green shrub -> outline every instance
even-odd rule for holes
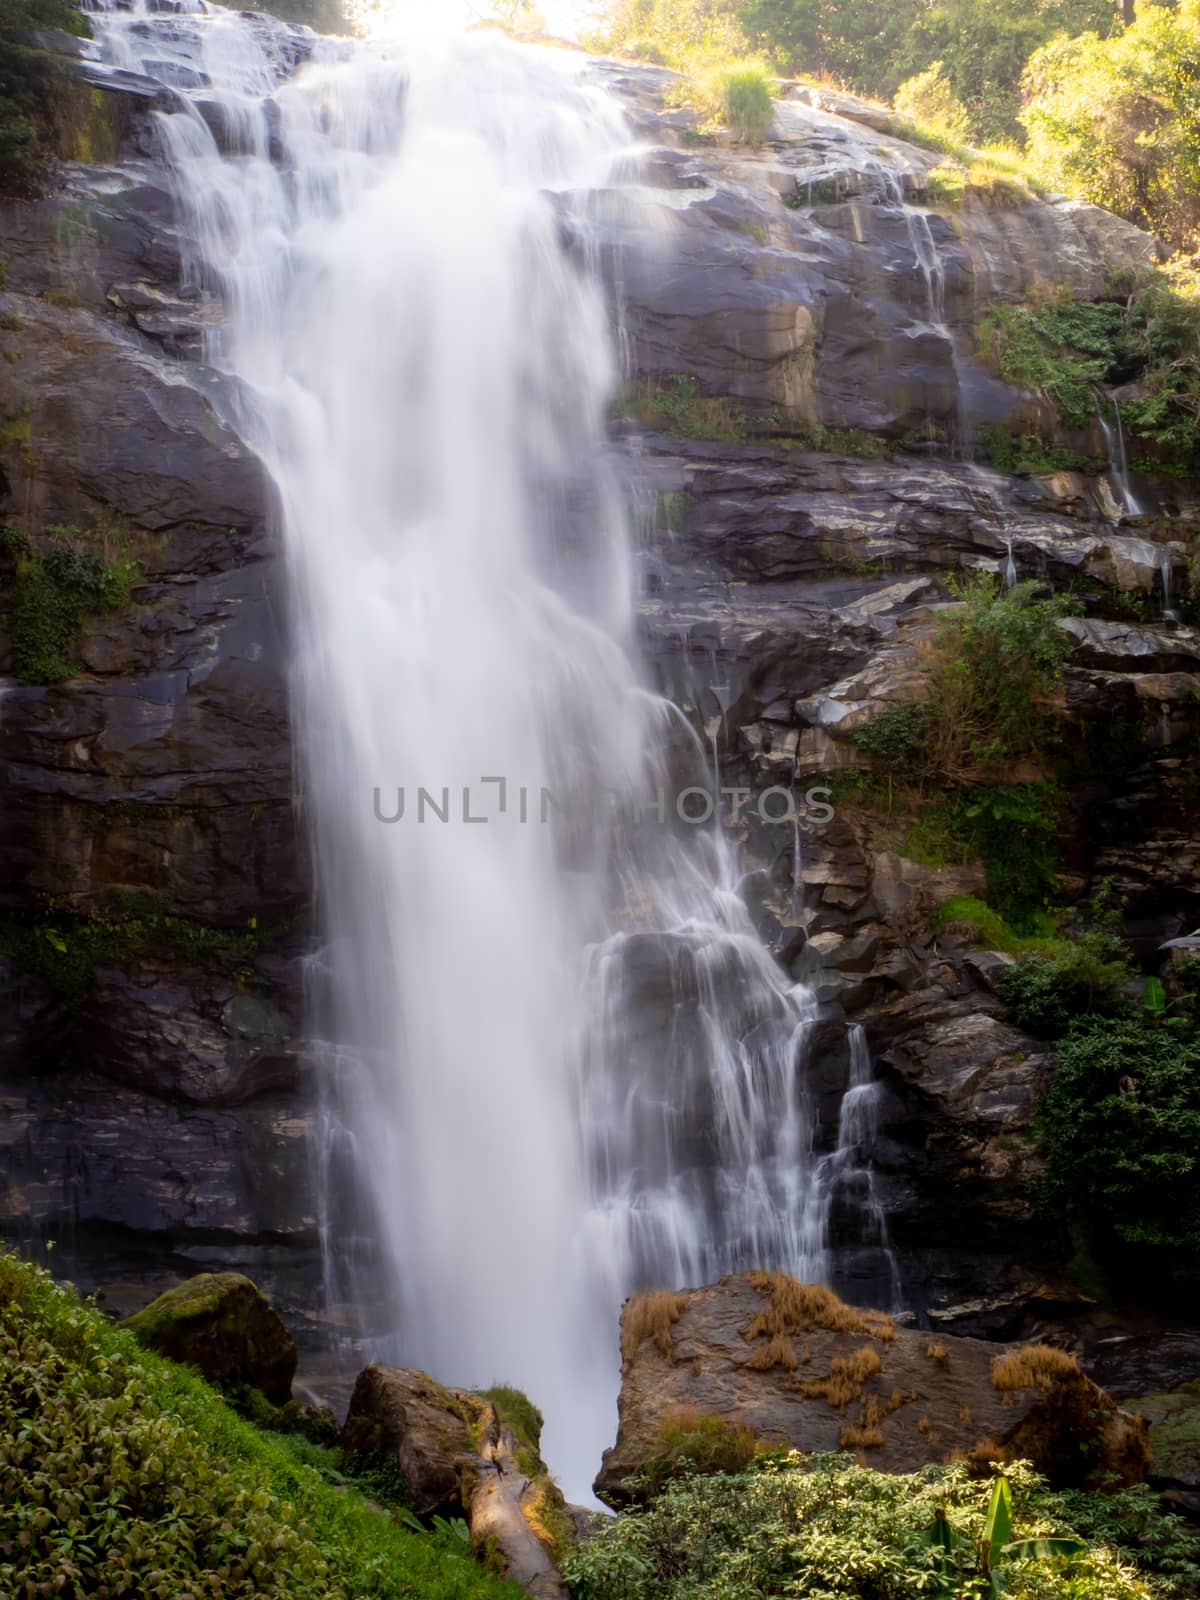
[[[241,968],[249,965],[267,932],[253,927],[243,930],[215,926],[143,906],[132,900],[128,911],[118,909],[111,917],[75,918],[54,914],[39,922],[0,922],[0,952],[21,969],[44,979],[71,1009],[77,1009],[93,988],[98,966],[124,966],[145,952],[172,953],[192,962],[222,962],[226,967]]]
[[[126,603],[138,569],[133,561],[123,557],[109,563],[98,551],[84,547],[71,529],[62,529],[37,553],[29,549],[17,558],[16,580],[12,587],[8,618],[14,670],[20,680],[47,685],[69,676],[78,670],[71,660],[71,650],[88,618],[115,610]]]
[[[1064,291],[1042,304],[997,306],[980,323],[981,351],[1005,381],[1042,392],[1055,403],[1064,426],[1076,429],[1090,427],[1096,415],[1096,388],[1137,382],[1137,395],[1121,402],[1122,421],[1132,440],[1148,450],[1144,466],[1182,470],[1194,462],[1200,443],[1200,275],[1190,262],[1172,262],[1161,268],[1149,268],[1113,287],[1112,298],[1093,302],[1074,300]],[[1015,446],[1017,456],[1031,454],[1029,440]],[[999,440],[999,429],[988,431],[993,453]],[[1043,447],[1048,462],[1059,459],[1054,447]]]
[[[1046,442],[1034,435],[1014,433],[1002,424],[988,424],[979,430],[977,442],[980,453],[991,465],[1002,471],[1024,470],[1039,473],[1074,470],[1086,466],[1089,459],[1086,455]]]
[[[924,762],[929,740],[932,709],[927,702],[908,702],[886,708],[854,731],[851,737],[856,746],[866,754],[895,766],[911,765],[919,771]]]
[[[1012,785],[1002,784],[963,788],[952,810],[956,831],[972,848],[985,869],[989,899],[1002,916],[1020,934],[1036,933],[1046,912],[1057,897],[1057,842],[1060,800],[1054,785],[1032,783]]]
[[[415,1534],[371,1508],[360,1495],[334,1487],[298,1456],[320,1451],[256,1431],[199,1378],[142,1350],[136,1340],[32,1267],[6,1255],[0,1257],[0,1592],[6,1595],[127,1596],[131,1600],[183,1600],[187,1595],[242,1600],[264,1595],[280,1600],[453,1600],[520,1599],[521,1591],[482,1572],[459,1543]]]
[[[1059,1038],[1082,1016],[1089,1013],[1111,1014],[1122,1008],[1121,986],[1133,975],[1128,956],[1121,942],[1103,929],[1088,929],[1054,953],[1028,952],[997,979],[997,991],[1009,1020],[1022,1029],[1042,1038]]]
[[[933,128],[953,140],[966,141],[971,137],[970,117],[966,107],[956,95],[945,73],[942,61],[938,60],[900,85],[894,97],[894,106],[899,115],[913,122]]]
[[[1134,1014],[1079,1019],[1057,1046],[1057,1071],[1039,1107],[1038,1134],[1046,1164],[1045,1197],[1049,1205],[1079,1220],[1098,1246],[1156,1247],[1168,1251],[1193,1251],[1200,1246],[1200,1047],[1193,1030],[1151,1026],[1143,1017]]]
[[[565,1569],[575,1600],[746,1600],[771,1594],[822,1600],[856,1596],[879,1600],[911,1600],[922,1595],[974,1600],[987,1590],[980,1552],[992,1485],[972,1479],[966,1465],[931,1466],[913,1475],[889,1475],[854,1465],[847,1456],[791,1457],[763,1460],[738,1475],[696,1476],[668,1483],[648,1508],[625,1511],[566,1560]],[[1074,1531],[1072,1510],[1087,1511],[1089,1550],[1074,1561],[1014,1561],[1004,1569],[1011,1600],[1046,1600],[1055,1594],[1075,1600],[1145,1600],[1164,1593],[1147,1574],[1153,1564],[1183,1583],[1200,1577],[1188,1531],[1178,1519],[1163,1518],[1161,1537],[1147,1546],[1131,1541],[1144,1563],[1142,1572],[1133,1567],[1124,1529],[1136,1510],[1139,1536],[1154,1497],[1130,1491],[1110,1513],[1108,1496],[1054,1495],[1028,1467],[1018,1464],[1005,1469],[1014,1500],[1014,1536],[1047,1537]],[[925,1539],[940,1512],[963,1539],[951,1588],[944,1587],[940,1554]]]
[[[614,415],[634,417],[645,427],[687,438],[740,442],[747,437],[749,426],[744,412],[725,397],[701,396],[696,378],[688,374],[666,374],[659,381],[641,380],[627,391],[614,407]]]

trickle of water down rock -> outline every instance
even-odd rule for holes
[[[633,138],[613,101],[582,79],[582,57],[470,34],[423,47],[333,42],[198,3],[163,13],[139,4],[95,17],[107,63],[165,85],[156,120],[173,175],[194,291],[224,307],[207,358],[231,377],[232,419],[272,474],[293,580],[294,709],[303,764],[300,787],[314,842],[324,945],[313,975],[314,1025],[326,1041],[324,1183],[330,1292],[369,1309],[374,1352],[461,1384],[520,1383],[546,1411],[545,1452],[570,1494],[583,1494],[613,1429],[618,1305],[639,1284],[701,1285],[723,1271],[761,1265],[822,1278],[831,1194],[867,1123],[869,1069],[858,1057],[837,1159],[816,1153],[802,1067],[817,1008],[809,991],[784,976],[754,931],[739,891],[737,860],[716,826],[662,826],[652,804],[688,742],[676,711],[652,691],[636,651],[626,495],[606,443],[606,410],[618,384],[619,309],[605,298],[589,224],[590,196],[623,183],[637,205]],[[641,827],[606,799],[611,792],[648,802]],[[864,1202],[879,1240],[887,1239],[867,1181]],[[704,750],[696,746],[694,783],[705,784]]]

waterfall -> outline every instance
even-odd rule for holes
[[[1109,474],[1116,489],[1116,500],[1121,510],[1128,516],[1141,516],[1144,510],[1131,488],[1126,443],[1119,404],[1115,399],[1111,400],[1112,422],[1108,421],[1104,414],[1100,391],[1094,390],[1093,395],[1097,419],[1104,437],[1109,461]]]
[[[606,444],[606,408],[619,377],[588,198],[629,168],[633,137],[613,102],[583,80],[583,58],[481,34],[404,47],[323,41],[260,16],[184,1],[124,0],[95,19],[108,61],[172,85],[168,107],[155,114],[192,252],[185,265],[197,294],[225,308],[207,358],[228,375],[231,414],[275,481],[293,586],[294,711],[326,944],[313,961],[315,1021],[328,1041],[321,1150],[330,1290],[370,1308],[375,1352],[459,1384],[519,1383],[546,1411],[546,1452],[569,1493],[582,1496],[615,1425],[617,1307],[637,1284],[699,1284],[728,1269],[765,1265],[823,1278],[830,1189],[861,1137],[865,1084],[856,1084],[836,1158],[819,1155],[802,1065],[818,1012],[809,992],[780,971],[750,924],[734,851],[718,821],[693,827],[660,797],[682,765],[704,782],[704,744],[647,685],[637,656],[624,496]]]

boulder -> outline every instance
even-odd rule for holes
[[[200,1274],[167,1291],[123,1324],[146,1346],[169,1359],[194,1367],[213,1384],[244,1385],[260,1390],[274,1405],[288,1402],[297,1363],[296,1345],[285,1326],[252,1281],[236,1273]]]
[[[555,1529],[565,1525],[570,1515],[539,1454],[541,1414],[517,1392],[503,1389],[486,1394],[447,1388],[422,1371],[374,1364],[359,1374],[340,1440],[346,1454],[389,1457],[401,1475],[408,1504],[419,1516],[466,1516],[473,1546],[538,1600],[567,1600],[567,1590],[554,1562]]]
[[[404,1483],[407,1502],[418,1515],[462,1515],[466,1508],[461,1475],[476,1447],[472,1431],[478,1421],[477,1406],[467,1392],[448,1389],[419,1370],[372,1364],[358,1375],[341,1437],[342,1449],[349,1455],[386,1455],[394,1461]]]
[[[621,1317],[623,1362],[617,1443],[605,1454],[595,1491],[612,1506],[634,1498],[628,1482],[654,1459],[664,1427],[681,1415],[718,1416],[770,1444],[810,1452],[855,1450],[869,1466],[895,1473],[913,1472],[926,1463],[967,1458],[980,1465],[1026,1458],[1059,1486],[1097,1482],[1109,1473],[1124,1484],[1144,1480],[1149,1462],[1145,1421],[1123,1411],[1061,1350],[1035,1345],[1010,1349],[983,1341],[898,1327],[887,1314],[850,1307],[822,1286],[800,1284],[783,1275],[752,1272],[692,1291],[634,1296]]]

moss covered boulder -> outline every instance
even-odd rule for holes
[[[297,1363],[296,1345],[285,1326],[251,1280],[236,1273],[199,1274],[161,1295],[124,1324],[147,1347],[172,1360],[192,1366],[215,1385],[244,1385],[260,1390],[273,1404],[282,1405],[288,1401]]]

